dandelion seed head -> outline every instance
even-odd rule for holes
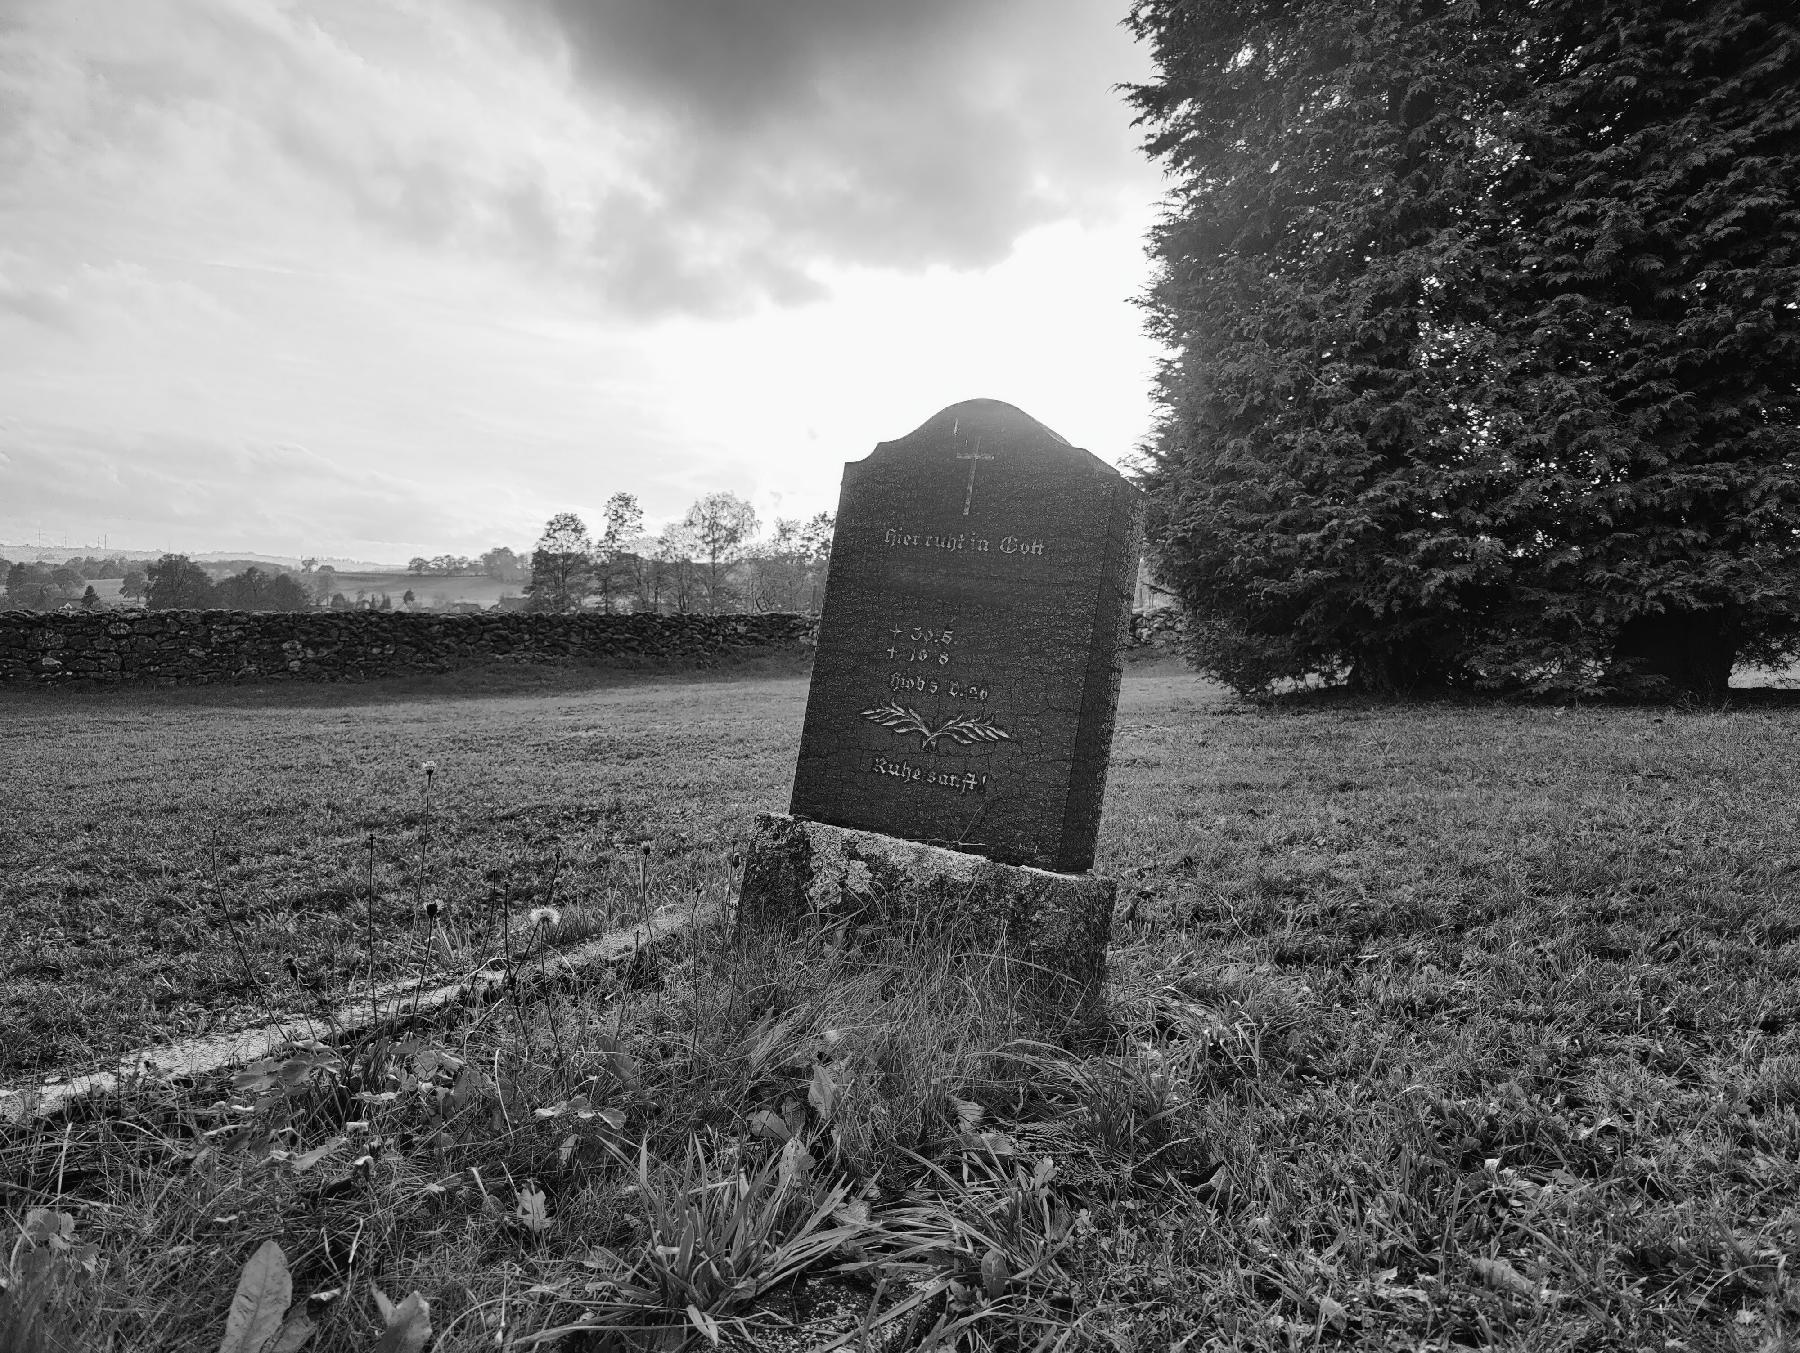
[[[560,913],[555,907],[545,906],[532,909],[528,914],[528,922],[534,925],[556,925],[560,923]]]

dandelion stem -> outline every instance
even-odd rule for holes
[[[375,912],[376,906],[374,877],[375,871],[375,834],[371,831],[367,838],[367,936],[368,964],[367,971],[371,1004],[372,1024],[379,1024],[379,1010],[375,987],[376,924]]]
[[[434,761],[427,760],[422,766],[424,777],[422,792],[422,817],[419,841],[419,860],[415,878],[415,917],[425,912],[423,891],[427,875],[431,819],[431,794],[436,766]],[[413,1010],[416,1016],[422,998],[423,988],[430,956],[430,944],[437,927],[437,916],[433,914],[426,918],[428,922],[422,941]]]
[[[244,972],[251,992],[256,995],[262,995],[262,984],[256,975],[250,961],[246,946],[239,932],[225,896],[218,864],[217,846],[216,841],[208,850],[209,873],[216,900]]]
[[[423,906],[423,890],[428,870],[428,861],[431,821],[431,797],[436,763],[428,761],[424,765],[424,784],[422,792],[422,816],[418,872],[415,881],[415,906]]]
[[[425,930],[418,962],[418,970],[412,1014],[417,1017],[422,999],[423,988],[430,959],[430,941],[436,930],[437,923],[434,917],[428,924]]]

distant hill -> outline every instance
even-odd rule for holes
[[[294,556],[267,556],[251,553],[219,551],[190,555],[198,563],[225,563],[266,565],[291,569],[301,568],[301,558]],[[397,563],[386,563],[326,557],[317,560],[319,566],[329,566],[340,572],[381,573],[405,573],[405,565]]]
[[[161,552],[119,548],[108,549],[97,546],[45,546],[0,543],[0,557],[15,562],[35,563],[40,562],[62,563],[71,558],[93,557],[100,558],[155,559]]]
[[[189,555],[196,562],[206,564],[232,564],[246,567],[252,565],[288,569],[298,569],[301,561],[295,556],[268,556],[252,553],[218,551]]]
[[[104,558],[155,559],[163,555],[164,550],[87,545],[62,545],[52,546],[0,543],[0,557],[17,562],[63,562],[70,558],[89,557]],[[215,551],[189,555],[197,562],[205,564],[231,563],[290,569],[299,569],[301,562],[298,556],[273,556],[233,551]],[[321,558],[318,562],[342,572],[380,573],[404,573],[406,565],[344,558]]]

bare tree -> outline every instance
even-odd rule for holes
[[[696,550],[696,538],[684,523],[671,523],[658,535],[655,546],[655,599],[652,605],[659,607],[661,593],[666,587],[674,612],[685,614],[694,608],[696,579],[693,555]]]
[[[748,602],[751,609],[759,612],[799,610],[805,586],[806,558],[801,539],[802,525],[798,520],[778,517],[768,539],[748,549],[745,570]]]
[[[759,526],[757,515],[749,502],[728,492],[715,492],[705,496],[691,506],[683,522],[684,527],[691,532],[701,555],[708,564],[708,612],[716,615],[721,597],[720,567],[737,559],[746,543],[753,538]]]
[[[822,603],[835,533],[835,518],[833,512],[821,511],[806,521],[799,531],[799,545],[806,562],[807,595],[804,609],[811,614],[819,613]]]
[[[611,611],[614,583],[634,581],[627,575],[626,546],[643,533],[644,514],[635,495],[620,491],[609,498],[604,509],[603,530],[598,549],[597,572],[602,608]]]

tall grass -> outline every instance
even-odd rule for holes
[[[18,1286],[2,1299],[14,1319],[48,1322],[68,1346],[188,1347],[216,1337],[241,1263],[267,1238],[280,1242],[299,1290],[316,1293],[319,1347],[365,1347],[380,1335],[367,1287],[427,1293],[440,1347],[475,1347],[603,1328],[622,1346],[665,1347],[668,1336],[806,1323],[806,1272],[834,1266],[867,1294],[920,1265],[915,1249],[920,1221],[913,1186],[965,1146],[991,1154],[1004,1137],[980,1129],[1034,1100],[1048,1050],[1019,1044],[1015,999],[987,960],[959,964],[889,941],[853,948],[835,931],[796,944],[708,920],[629,984],[624,973],[566,980],[545,995],[497,1003],[458,1028],[337,1048],[303,1046],[206,1087],[145,1088],[61,1126],[36,1125],[8,1133],[0,1158],[15,1195],[62,1217],[105,1258],[54,1290]],[[904,1246],[884,1231],[883,1207],[910,1198]]]
[[[1023,1039],[996,969],[891,946],[849,947],[831,933],[797,944],[748,941],[723,921],[706,924],[636,977],[578,981],[447,1029],[249,1067],[231,1083],[139,1094],[81,1119],[9,1132],[0,1151],[17,1245],[1,1324],[17,1348],[187,1348],[217,1343],[240,1266],[268,1239],[282,1246],[324,1349],[370,1349],[385,1328],[370,1288],[428,1298],[436,1348],[774,1346],[1022,1348],[1384,1346],[1483,1342],[1537,1348],[1781,1347],[1796,1330],[1800,1059],[1744,1040],[1672,1063],[1651,1038],[1618,1039],[1587,1005],[1550,1020],[1527,1005],[1544,980],[1516,936],[1434,976],[1379,959],[1315,985],[1238,951],[1226,965],[1205,937],[1158,919],[1125,929],[1115,953],[1109,1029],[1074,1044]],[[65,1219],[67,1253],[46,1254],[47,1214]],[[1617,1002],[1595,973],[1562,972],[1564,982]]]

